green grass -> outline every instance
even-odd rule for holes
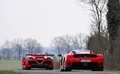
[[[22,68],[22,65],[21,60],[0,60],[0,70],[7,70],[20,69]],[[0,72],[0,74],[1,74],[1,73]]]
[[[24,73],[19,73],[21,72],[17,73],[19,72],[9,71],[0,71],[0,74],[26,74]]]

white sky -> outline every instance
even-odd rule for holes
[[[5,40],[11,40],[19,38],[22,39],[31,38],[35,39],[43,45],[41,46],[49,46],[49,45],[54,37],[60,36],[68,34],[75,34],[82,33],[89,34],[90,16],[89,15],[90,13],[85,9],[79,6],[75,0],[0,0],[0,45],[2,42],[3,44]]]

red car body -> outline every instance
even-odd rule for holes
[[[67,54],[63,56],[59,55],[61,56],[60,59],[60,70],[63,71],[71,71],[73,69],[91,69],[93,71],[103,71],[104,67],[104,56],[101,54],[94,54],[92,51],[88,50],[73,50]]]
[[[24,58],[22,60],[22,68],[25,69],[38,68],[44,68],[48,69],[53,70],[54,66],[54,61],[52,57],[50,57],[54,55],[52,54],[41,54],[35,53],[37,54],[29,54]]]

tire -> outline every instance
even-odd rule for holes
[[[26,70],[31,70],[31,67],[26,68],[28,67],[24,68]]]
[[[26,68],[26,70],[31,70],[31,68]]]
[[[98,71],[94,68],[90,69],[93,71]]]
[[[46,70],[53,70],[53,68],[46,68]]]
[[[21,68],[24,70],[25,70],[25,68]]]
[[[104,67],[96,66],[98,67],[94,67],[93,66],[92,71],[103,71],[104,69]]]
[[[64,71],[63,64],[63,59],[61,59],[59,65],[60,63],[60,71],[63,72]]]
[[[63,62],[64,67],[63,65],[64,69],[63,67],[64,71],[71,71],[72,70],[71,67],[66,67],[66,63],[64,58],[64,64]]]
[[[65,70],[66,71],[70,71],[73,70],[69,67],[66,67]]]
[[[30,70],[32,68],[30,67],[26,67],[26,62],[24,62],[24,64],[25,68],[21,67],[25,70]]]
[[[99,66],[98,71],[103,71],[104,69],[104,67],[100,67]]]
[[[61,72],[66,71],[70,71],[73,70],[69,67],[70,68],[66,67],[64,69],[60,69]]]
[[[65,69],[60,69],[61,72],[65,71],[63,70]]]

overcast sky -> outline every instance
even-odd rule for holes
[[[35,39],[43,45],[41,46],[49,46],[49,45],[54,37],[60,36],[68,34],[74,35],[80,33],[89,34],[90,17],[89,15],[90,13],[85,9],[84,9],[77,4],[76,0],[0,0],[0,44],[4,43],[5,40],[11,40],[19,38],[20,39],[32,38]]]

